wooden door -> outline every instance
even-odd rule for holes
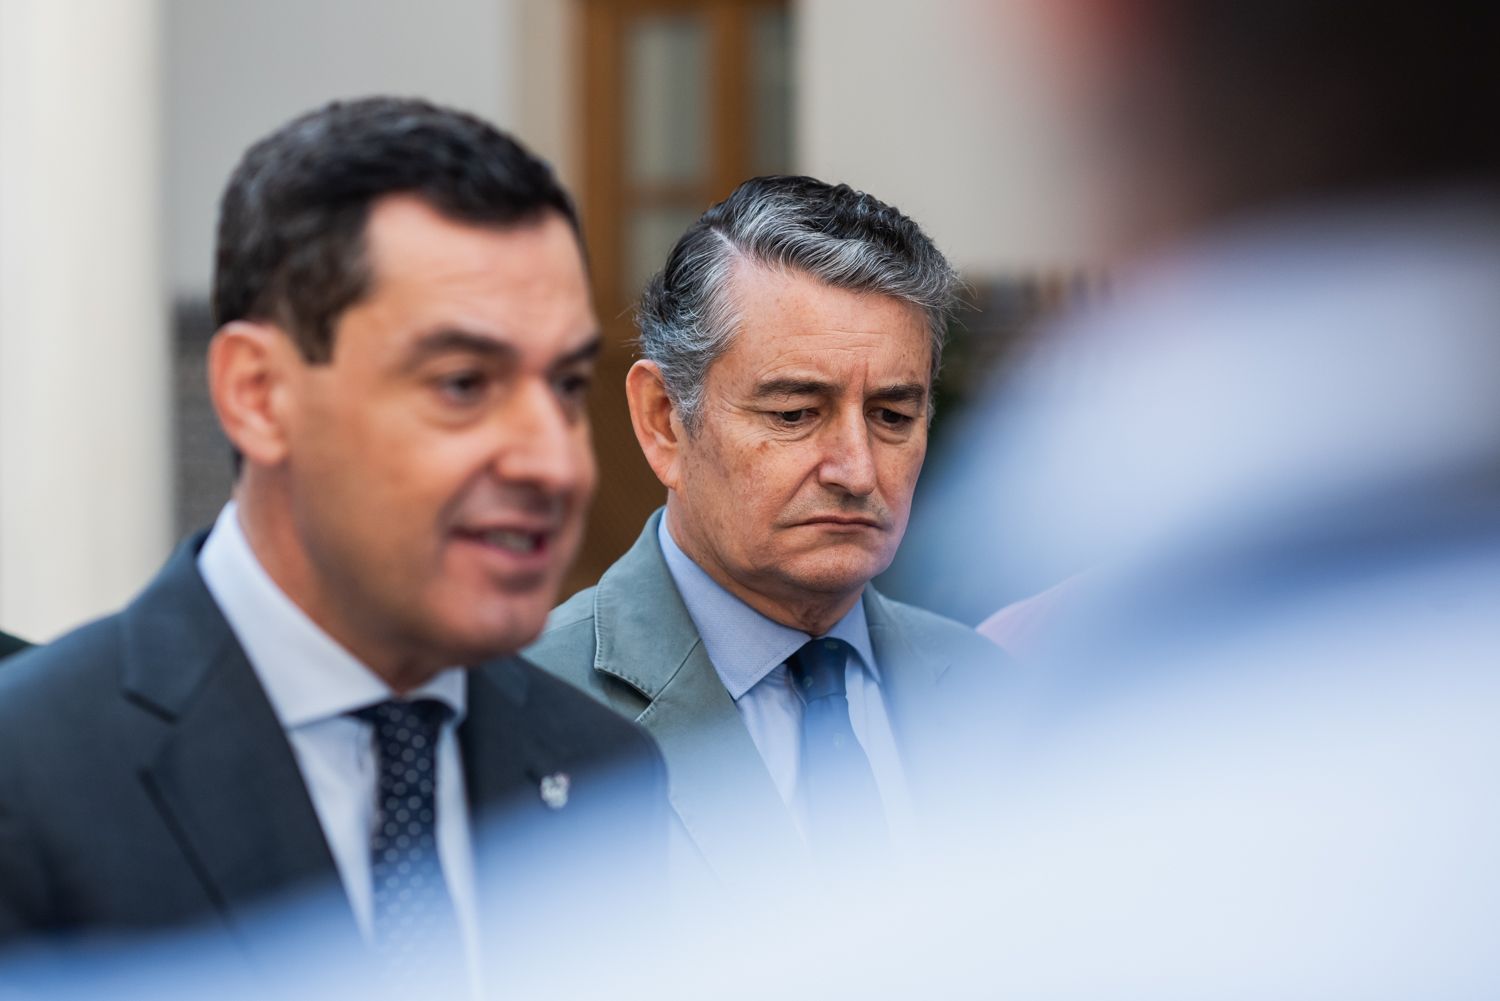
[[[591,257],[592,278],[606,343],[590,408],[601,478],[584,551],[565,588],[567,593],[589,585],[633,543],[649,513],[664,501],[665,492],[643,459],[630,426],[623,388],[625,374],[635,358],[633,310],[641,287],[662,265],[676,239],[703,211],[748,177],[789,171],[792,161],[792,18],[788,0],[583,0],[581,37],[583,154],[581,206]]]

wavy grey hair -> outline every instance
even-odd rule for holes
[[[741,262],[800,271],[832,287],[863,293],[879,293],[912,305],[922,312],[931,338],[931,377],[935,382],[950,316],[957,303],[960,283],[952,267],[918,225],[896,209],[863,192],[801,176],[768,176],[745,181],[725,200],[711,207],[676,243],[663,270],[647,282],[637,313],[641,354],[659,367],[668,395],[688,432],[696,431],[701,421],[704,383],[710,366],[729,346],[740,324],[732,291],[734,269]]]

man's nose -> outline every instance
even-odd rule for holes
[[[837,489],[854,496],[867,496],[875,491],[877,482],[874,447],[869,428],[862,411],[855,410],[849,413],[841,413],[827,429],[822,441],[823,453],[819,468],[819,480],[825,486]]]
[[[525,380],[496,418],[500,425],[501,445],[496,453],[495,472],[502,482],[528,484],[551,493],[571,492],[590,488],[593,478],[594,461],[586,430],[580,423],[587,420],[586,415],[570,411],[546,379]]]

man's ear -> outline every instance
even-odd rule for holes
[[[633,429],[645,457],[660,481],[670,490],[678,490],[680,474],[681,453],[686,433],[668,394],[658,366],[650,360],[638,360],[629,370],[626,381],[626,392]]]
[[[289,370],[288,354],[297,352],[290,339],[272,324],[235,320],[220,328],[212,339],[207,358],[208,382],[212,403],[226,436],[247,462],[268,467],[283,462],[287,453],[287,432],[285,424]]]

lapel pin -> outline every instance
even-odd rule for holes
[[[542,801],[550,810],[561,810],[567,803],[569,798],[570,784],[570,778],[567,773],[559,772],[545,776],[541,780],[539,790]]]

